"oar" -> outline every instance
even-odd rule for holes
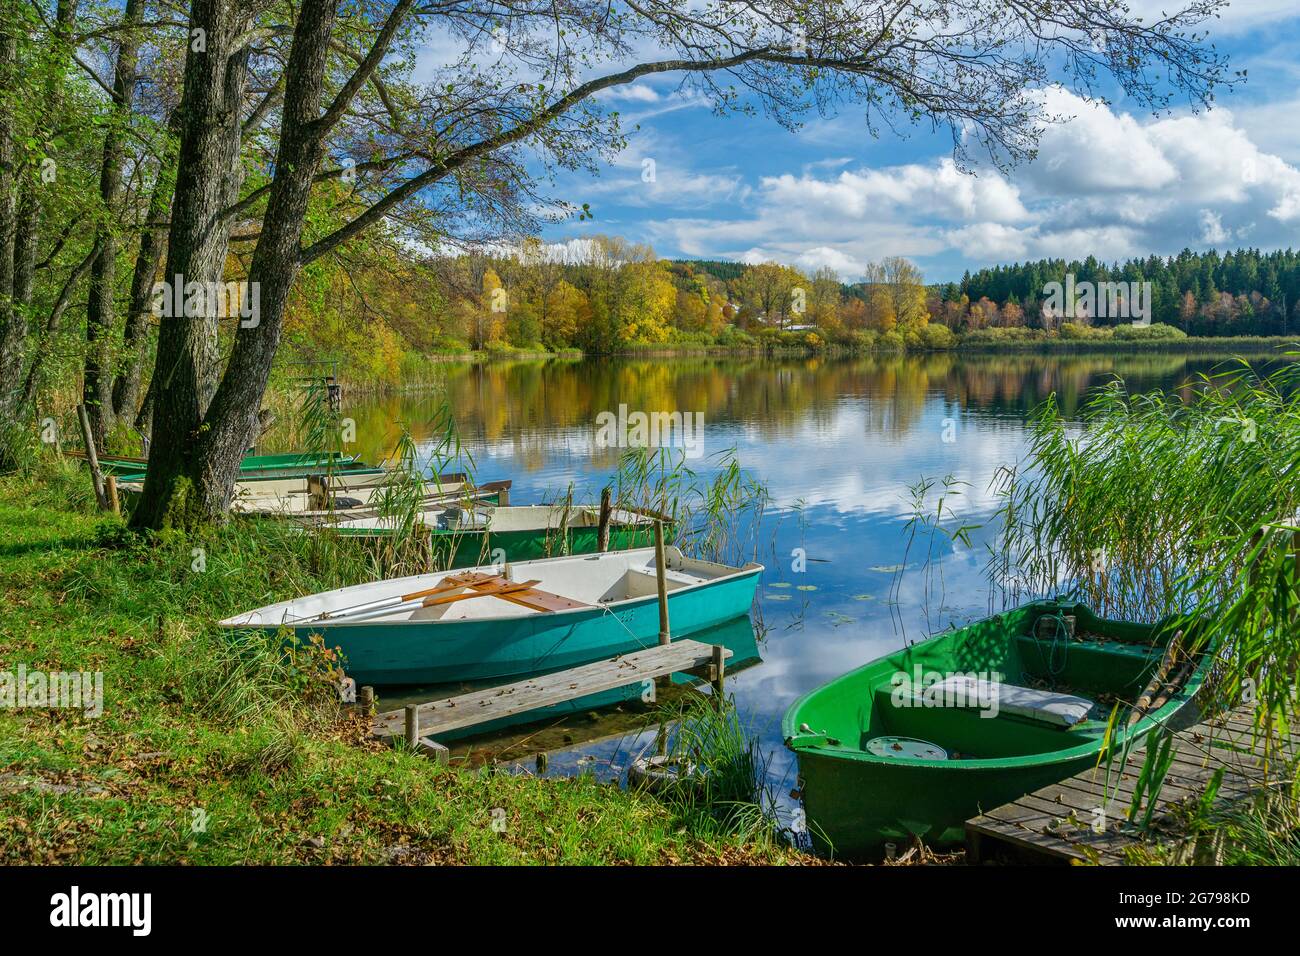
[[[386,610],[439,593],[464,587],[481,580],[491,580],[487,577],[480,574],[472,577],[462,574],[446,577],[436,586],[418,591],[374,600],[344,608],[324,612],[303,621],[332,620],[378,610]]]
[[[415,595],[409,600],[345,614],[341,617],[335,616],[331,620],[345,620],[353,622],[390,615],[404,609],[414,609],[413,606],[428,607],[451,603],[482,596],[501,596],[508,600],[516,592],[527,590],[541,581],[537,580],[520,583],[506,582],[488,587],[481,586],[488,578],[452,584],[440,590],[444,593],[433,593],[426,596]],[[465,594],[451,594],[446,592],[460,590],[473,587],[472,592]]]

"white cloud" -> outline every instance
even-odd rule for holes
[[[1221,216],[1207,209],[1201,209],[1200,213],[1201,237],[1202,242],[1211,245],[1219,245],[1224,243],[1229,239],[1231,234],[1223,227]]]
[[[837,169],[804,164],[799,172],[764,177],[749,197],[753,214],[720,220],[669,218],[650,225],[658,246],[684,255],[773,260],[809,267],[831,265],[845,278],[855,278],[867,262],[890,254],[913,257],[958,256],[978,265],[1020,259],[1095,255],[1104,259],[1174,253],[1189,245],[1224,247],[1244,242],[1266,247],[1294,244],[1294,224],[1300,221],[1300,168],[1258,146],[1229,110],[1138,118],[1056,89],[1041,94],[1049,112],[1072,117],[1068,122],[1045,130],[1038,160],[1005,178],[987,169],[977,176],[961,173],[949,158],[882,168]]]

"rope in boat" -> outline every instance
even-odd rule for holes
[[[1044,614],[1035,621],[1033,634],[1040,660],[1053,684],[1064,674],[1068,661],[1070,634],[1062,612],[1058,609],[1054,612]],[[1042,640],[1038,633],[1038,621],[1049,618],[1055,621],[1056,626],[1049,647],[1046,661],[1043,660]],[[1055,664],[1058,646],[1062,651],[1059,665]]]

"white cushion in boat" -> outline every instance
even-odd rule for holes
[[[1086,719],[1088,713],[1094,706],[1094,702],[1078,696],[993,681],[981,680],[965,673],[949,676],[926,691],[941,701],[968,701],[967,706],[980,706],[987,701],[996,702],[997,711],[1038,720],[1060,726],[1070,727]]]

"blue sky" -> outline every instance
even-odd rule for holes
[[[904,126],[905,138],[885,129],[873,140],[860,113],[848,110],[831,120],[813,118],[796,134],[765,117],[714,116],[706,100],[678,92],[676,77],[662,77],[619,90],[614,103],[632,131],[627,150],[598,176],[563,174],[556,181],[555,197],[592,206],[594,221],[551,224],[543,236],[557,243],[601,232],[651,244],[662,258],[690,257],[782,262],[810,269],[830,264],[846,282],[858,279],[866,262],[901,254],[920,264],[930,281],[957,280],[965,269],[1046,256],[1119,258],[1191,249],[1300,246],[1300,5],[1293,0],[1236,0],[1210,28],[1215,44],[1250,80],[1222,95],[1216,109],[1197,115],[1182,107],[1156,118],[1118,97],[1110,107],[1089,104],[1060,89],[1043,91],[1053,112],[1074,118],[1045,132],[1038,159],[1004,177],[991,168],[971,177],[953,167],[950,132]],[[642,180],[645,160],[654,160],[654,182]],[[1157,10],[1167,3],[1134,3]]]

